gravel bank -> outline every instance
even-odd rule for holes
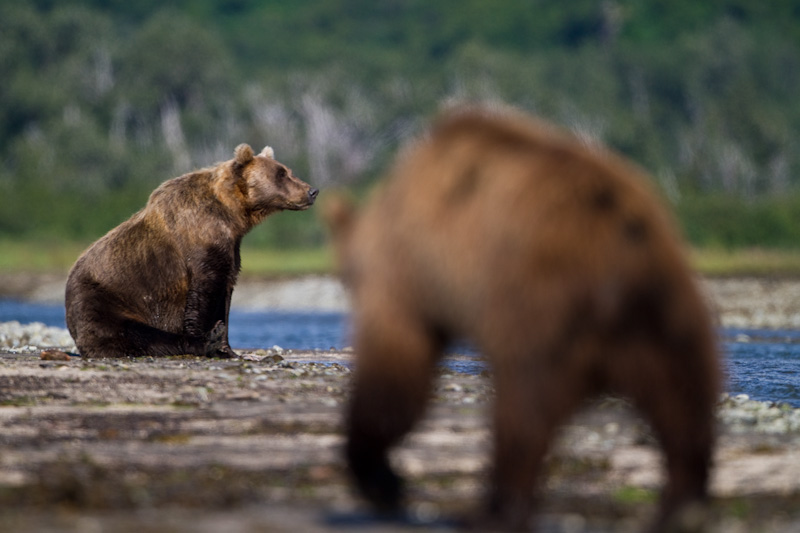
[[[46,326],[41,323],[21,324],[15,320],[10,322],[0,323],[0,349],[5,349],[12,353],[34,353],[45,347],[57,348],[68,351],[78,351],[67,329]]]
[[[726,327],[768,329],[800,329],[800,280],[790,279],[748,278],[728,278],[724,279],[704,279],[703,284],[709,300],[719,319],[720,324]]]
[[[430,411],[397,451],[394,460],[409,480],[409,507],[417,524],[360,523],[364,506],[353,496],[341,459],[343,411],[351,381],[350,353],[261,350],[242,354],[241,359],[158,358],[52,361],[40,359],[39,353],[0,353],[0,531],[174,531],[351,531],[450,531],[439,519],[474,509],[483,492],[490,447],[490,431],[486,421],[494,392],[489,376],[442,371],[434,386]],[[622,401],[610,397],[588,404],[563,430],[549,457],[539,524],[541,532],[640,531],[655,508],[654,500],[663,480],[660,452],[646,424]],[[726,396],[719,404],[720,438],[711,485],[715,498],[708,515],[709,532],[797,532],[800,520],[800,409]]]
[[[790,405],[771,402],[761,402],[752,400],[745,394],[731,396],[724,394],[720,402],[719,414],[720,420],[734,432],[742,432],[785,433],[800,432],[800,408],[794,410]],[[39,323],[27,324],[23,325],[18,322],[0,323],[0,350],[10,354],[29,354],[38,355],[43,350],[54,348],[66,351],[77,351],[73,341],[66,329],[45,326]],[[352,364],[352,351],[325,351],[301,352],[306,358],[313,357],[313,361],[304,362],[302,368],[314,370],[316,364],[324,365],[334,361],[338,370],[349,372],[347,366]],[[294,354],[293,350],[287,351],[278,347],[271,349],[243,353],[240,358],[244,361],[259,363],[283,359],[284,354]],[[454,391],[461,392],[456,385]]]

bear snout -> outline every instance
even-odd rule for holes
[[[320,191],[316,188],[311,188],[308,193],[308,197],[309,205],[312,205],[315,201]]]

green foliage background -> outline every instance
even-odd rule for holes
[[[363,191],[379,176],[400,143],[418,132],[441,106],[460,101],[503,102],[524,108],[570,128],[589,142],[604,142],[647,167],[676,211],[688,237],[698,246],[800,248],[800,4],[792,0],[704,0],[527,0],[383,0],[172,0],[39,0],[0,4],[0,238],[92,241],[142,207],[152,189],[167,178],[230,157],[238,142],[274,146],[278,158],[294,168],[298,175],[323,188],[346,185]],[[303,247],[320,245],[325,236],[313,211],[279,215],[265,222],[246,242],[260,246]]]

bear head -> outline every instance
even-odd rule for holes
[[[352,290],[353,262],[351,257],[350,244],[359,217],[352,199],[340,193],[328,196],[323,206],[322,217],[327,227],[329,232],[338,270],[339,277],[348,288]]]
[[[241,177],[245,199],[245,208],[252,218],[259,220],[274,212],[284,210],[304,210],[313,205],[319,191],[297,178],[289,168],[275,159],[272,148],[266,146],[257,156],[248,144],[240,144],[235,150],[233,165],[234,174]]]

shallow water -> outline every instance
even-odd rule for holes
[[[726,389],[732,394],[746,393],[754,399],[786,402],[800,408],[800,331],[736,330],[723,330],[723,350],[728,381]]]
[[[722,329],[720,333],[727,379],[726,390],[732,394],[748,394],[753,399],[786,402],[800,408],[800,331],[785,330]],[[233,309],[231,313],[229,339],[235,349],[280,347],[284,349],[309,350],[340,349],[350,345],[348,316],[344,313],[329,312],[240,311]],[[21,323],[41,322],[49,326],[65,328],[64,307],[56,305],[0,300],[0,322],[15,320]],[[444,361],[446,367],[465,372],[480,372],[487,366],[476,357],[475,361],[462,359]],[[455,352],[474,356],[475,352],[466,346],[457,346]]]
[[[276,345],[285,349],[309,350],[318,349],[340,349],[349,345],[349,327],[347,314],[339,312],[297,312],[275,311],[238,311],[233,309],[230,316],[229,335],[230,344],[235,348],[270,348]]]

